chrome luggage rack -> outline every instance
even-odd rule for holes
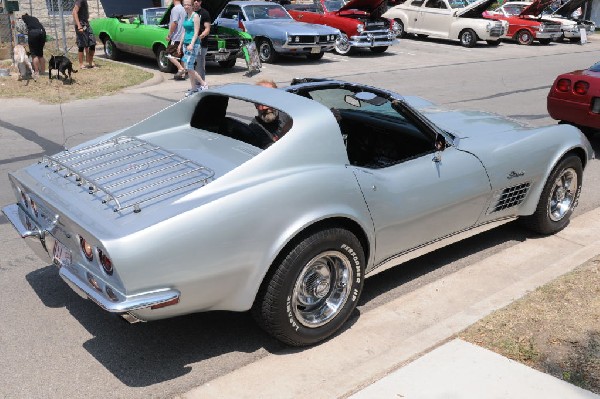
[[[40,162],[65,178],[74,178],[74,182],[81,186],[87,186],[90,194],[99,194],[103,204],[113,204],[115,213],[132,207],[135,214],[141,211],[140,204],[189,188],[194,189],[206,185],[214,176],[214,171],[202,165],[171,152],[161,147],[135,137],[118,137],[72,151],[65,151],[53,156],[44,156]]]

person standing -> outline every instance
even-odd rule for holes
[[[208,11],[202,7],[202,0],[193,0],[193,6],[194,12],[198,13],[200,20],[200,25],[199,38],[201,41],[201,46],[197,56],[195,69],[204,81],[207,89],[206,80],[206,74],[205,70],[206,56],[208,49],[208,39],[207,37],[210,33],[211,21],[212,23],[211,17]]]
[[[46,32],[43,26],[38,19],[25,13],[21,17],[28,30],[28,42],[29,50],[33,58],[33,74],[34,79],[45,74],[45,61],[43,53],[46,39]]]
[[[174,7],[171,9],[169,27],[169,32],[166,39],[169,44],[167,48],[167,57],[171,63],[176,66],[178,71],[175,75],[175,79],[184,79],[185,71],[179,59],[182,55],[179,51],[180,38],[183,31],[183,24],[186,14],[185,10],[181,3],[181,0],[173,0]]]
[[[76,37],[76,41],[78,49],[78,60],[81,69],[94,68],[95,66],[93,59],[95,51],[96,40],[91,27],[89,24],[89,12],[87,0],[75,0],[74,7],[72,13],[75,23]],[[84,49],[86,52],[85,56],[87,65],[84,65]]]
[[[184,30],[180,38],[180,43],[179,47],[180,51],[184,50],[184,54],[182,61],[184,68],[188,73],[190,78],[191,88],[186,94],[186,97],[199,91],[208,88],[205,81],[202,78],[195,70],[194,66],[200,47],[199,33],[200,27],[200,17],[193,11],[192,4],[192,0],[183,0],[183,5],[186,12],[186,16],[183,23]]]

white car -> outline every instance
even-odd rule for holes
[[[508,28],[508,22],[483,19],[482,14],[495,0],[481,0],[473,2],[466,0],[408,0],[404,3],[393,7],[383,14],[383,17],[395,20],[398,24],[399,36],[403,36],[407,33],[416,34],[420,36],[429,36],[450,39],[458,39],[464,47],[473,47],[478,40],[484,40],[491,45],[499,45],[501,37],[505,34]]]
[[[551,8],[548,13],[544,12],[543,17],[550,20],[561,23],[562,36],[558,39],[568,39],[571,41],[579,41],[581,37],[581,28],[585,31],[587,36],[588,36],[594,33],[596,26],[594,22],[586,20],[580,19],[580,13],[577,13],[578,9],[583,5],[586,0],[571,0],[552,12]]]

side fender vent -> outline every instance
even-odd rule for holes
[[[490,213],[498,212],[499,211],[516,206],[522,203],[528,192],[532,183],[528,182],[518,185],[506,188],[500,193],[497,200],[495,204],[492,208]]]

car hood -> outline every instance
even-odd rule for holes
[[[202,8],[206,9],[210,16],[213,22],[220,13],[228,2],[230,0],[212,0],[208,1],[202,1]],[[168,25],[170,18],[171,9],[174,7],[173,3],[171,3],[160,22],[160,25]]]
[[[520,15],[521,16],[525,16],[532,15],[537,16],[541,14],[542,14],[543,10],[547,8],[548,6],[554,2],[554,0],[537,0],[533,2],[528,6],[529,7],[524,8]]]
[[[371,12],[379,8],[383,3],[384,5],[385,0],[351,0],[338,10],[337,13],[344,11],[351,10],[360,10],[368,12]]]
[[[481,17],[483,12],[487,10],[491,4],[492,4],[497,0],[479,0],[462,9],[458,10],[457,16],[464,17],[471,17],[469,18]]]
[[[563,16],[569,18],[575,10],[584,4],[587,0],[572,0],[564,4],[551,14],[555,14]]]
[[[277,30],[281,32],[299,35],[332,34],[337,34],[339,30],[323,25],[300,22],[293,20],[270,20],[266,19],[264,20],[257,20],[246,22],[246,27],[251,30],[253,26],[266,26],[271,31],[275,31]]]

